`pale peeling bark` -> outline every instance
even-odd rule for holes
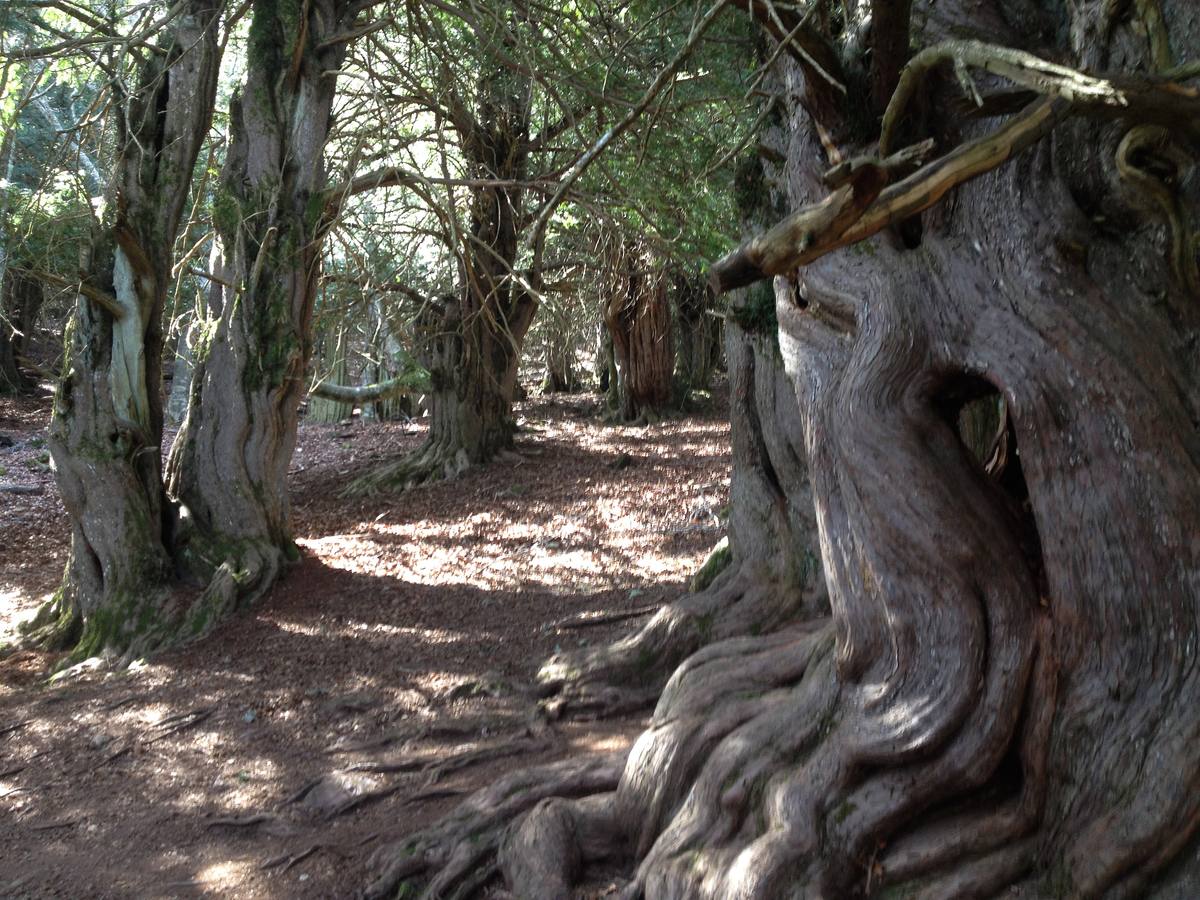
[[[779,347],[794,391],[832,615],[709,645],[688,658],[672,676],[616,787],[583,798],[544,801],[514,823],[498,854],[503,879],[524,898],[567,897],[591,862],[616,856],[628,865],[622,898],[943,897],[1193,897],[1200,891],[1200,669],[1195,664],[1200,625],[1200,306],[1171,233],[1184,227],[1191,252],[1200,188],[1177,167],[1199,149],[1184,127],[1140,146],[1133,179],[1118,161],[1127,135],[1143,123],[1089,117],[1050,128],[1048,137],[967,180],[920,221],[854,248],[811,258],[774,281]],[[1061,9],[1059,54],[1086,68],[1134,71],[1148,59],[1146,3],[1121,10],[1100,3]],[[988,43],[1021,45],[1017,4],[914,3],[914,41],[927,46],[971,27]],[[789,208],[812,210],[825,195],[823,141],[806,114],[792,111],[786,180]],[[960,430],[965,405],[1004,399],[1012,454],[988,468]],[[1171,47],[1197,47],[1200,22],[1184,4],[1154,4]],[[798,255],[837,244],[856,220],[839,214],[799,231]],[[944,148],[997,133],[995,122],[947,123]],[[1155,177],[1176,203],[1147,202],[1142,178]],[[928,102],[946,109],[951,82],[933,86]]]
[[[72,527],[71,554],[60,592],[31,625],[30,637],[49,645],[74,647],[77,657],[108,649],[132,654],[156,645],[179,612],[172,604],[159,445],[162,437],[162,307],[171,279],[172,245],[188,195],[192,168],[211,119],[219,58],[217,35],[219,5],[212,0],[189,0],[163,39],[164,53],[149,56],[118,118],[117,153],[109,194],[110,217],[83,252],[82,273],[63,374],[56,397],[49,444]]]

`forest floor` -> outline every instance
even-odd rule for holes
[[[266,598],[201,641],[120,670],[86,664],[48,682],[57,657],[11,648],[16,628],[57,585],[66,558],[68,531],[44,445],[50,399],[0,400],[0,647],[0,745],[0,897],[124,898],[197,897],[259,898],[350,897],[364,884],[371,851],[441,817],[463,795],[520,766],[629,745],[645,718],[549,723],[539,714],[532,680],[540,663],[557,649],[612,641],[679,594],[722,533],[718,519],[728,495],[729,435],[725,408],[644,428],[605,426],[595,395],[521,403],[516,455],[448,482],[393,496],[344,500],[340,491],[357,473],[420,444],[423,427],[404,424],[302,425],[290,479],[301,560]],[[626,612],[625,620],[587,621]]]

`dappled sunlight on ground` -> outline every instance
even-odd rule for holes
[[[344,500],[339,493],[358,473],[419,445],[424,428],[403,424],[303,425],[291,475],[297,535],[305,557],[257,607],[232,618],[205,640],[119,672],[93,667],[48,687],[43,681],[52,657],[24,651],[0,657],[0,896],[301,898],[352,896],[371,850],[449,811],[462,795],[521,765],[551,761],[572,752],[622,750],[641,726],[640,718],[537,727],[532,679],[540,662],[558,649],[611,641],[678,594],[720,536],[728,489],[728,426],[721,413],[636,429],[602,425],[595,397],[523,404],[515,455],[444,484],[425,486],[403,495]],[[0,498],[0,633],[32,610],[61,577],[67,527],[49,472],[38,467],[35,415],[0,420],[0,431],[21,425],[20,452],[34,461],[21,475],[44,493]],[[610,612],[634,614],[630,621],[574,629],[562,625]],[[394,775],[348,771],[379,764],[400,766]],[[30,873],[15,888],[9,872]]]

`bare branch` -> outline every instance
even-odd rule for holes
[[[890,152],[900,122],[918,88],[933,69],[945,62],[982,69],[1042,95],[1060,97],[1080,111],[1087,109],[1101,115],[1153,121],[1196,129],[1200,114],[1200,89],[1185,86],[1165,77],[1135,79],[1128,76],[1097,77],[1044,60],[1027,52],[977,41],[964,40],[944,42],[925,49],[915,56],[905,68],[883,118],[879,147],[880,155]]]
[[[861,241],[888,226],[934,206],[953,188],[1001,165],[1048,133],[1070,109],[1067,101],[1047,97],[1033,104],[994,133],[960,146],[901,181],[882,190],[875,189],[875,180],[881,176],[884,183],[895,164],[888,160],[871,166],[860,162],[850,167],[849,182],[818,204],[806,207],[713,265],[709,279],[715,291],[723,292],[777,275],[788,274],[838,248]]]

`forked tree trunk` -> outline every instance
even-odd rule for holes
[[[1200,187],[1188,174],[1200,145],[1200,89],[1185,84],[1170,51],[1200,46],[1200,24],[1186,3],[1080,4],[1033,16],[1023,3],[914,5],[912,43],[924,47],[974,26],[985,40],[1014,48],[1038,36],[1063,42],[1049,52],[1093,73],[1116,67],[1173,73],[1172,113],[1140,103],[1158,81],[1100,84],[994,48],[960,43],[925,54],[905,78],[914,78],[934,56],[1004,72],[1024,89],[1057,95],[1050,103],[981,83],[983,108],[1009,120],[952,120],[954,81],[926,81],[929,106],[945,112],[938,161],[857,162],[829,176],[853,185],[824,204],[826,151],[837,140],[842,158],[870,151],[873,135],[854,133],[864,110],[834,122],[811,25],[783,19],[782,31],[812,48],[788,77],[806,110],[791,109],[787,167],[777,178],[800,217],[715,268],[722,283],[744,283],[774,272],[780,350],[797,402],[797,438],[807,456],[832,616],[708,645],[678,667],[619,777],[597,789],[545,778],[520,787],[533,809],[505,833],[476,817],[476,831],[448,824],[410,839],[413,855],[384,853],[383,887],[433,864],[435,891],[450,888],[469,847],[496,848],[504,880],[526,898],[565,898],[588,863],[613,858],[627,865],[626,898],[939,897],[1194,897],[1200,889],[1200,448],[1200,322],[1194,218]],[[966,406],[1004,402],[1008,448],[985,466],[962,425]],[[823,70],[849,82],[848,102],[892,93],[861,83],[868,69],[853,63]],[[872,28],[907,28],[906,4],[877,3]],[[956,186],[953,198],[916,221],[911,214]],[[873,55],[910,45],[873,36]],[[866,244],[827,253],[846,233]],[[876,56],[871,77],[899,69]],[[1099,121],[1088,111],[1113,102]]]
[[[672,380],[675,361],[668,276],[660,266],[656,266],[650,254],[640,251],[635,245],[626,244],[620,257],[614,291],[604,311],[605,324],[612,338],[617,377],[618,415],[626,422],[658,419],[670,407],[672,398]]]
[[[189,0],[165,37],[163,54],[152,54],[141,66],[125,107],[117,114],[116,157],[109,193],[111,218],[94,237],[81,258],[82,286],[69,328],[67,359],[55,402],[49,445],[72,528],[71,550],[62,588],[29,627],[32,638],[51,646],[73,646],[80,657],[108,648],[133,652],[155,644],[172,615],[169,588],[171,570],[164,532],[165,510],[160,461],[162,429],[162,308],[171,279],[172,247],[188,193],[193,165],[210,124],[219,58],[217,31],[219,5],[215,0]]]
[[[168,489],[180,505],[181,517],[175,543],[180,564],[209,583],[197,630],[235,604],[249,602],[271,586],[287,559],[295,559],[286,476],[295,442],[298,412],[310,350],[310,331],[327,205],[324,156],[338,71],[345,53],[346,17],[353,4],[342,0],[314,0],[302,6],[303,20],[278,13],[272,0],[255,0],[245,87],[230,105],[231,140],[213,209],[221,259],[210,299],[209,339],[196,343],[192,394],[186,419],[173,448],[168,468]]]

